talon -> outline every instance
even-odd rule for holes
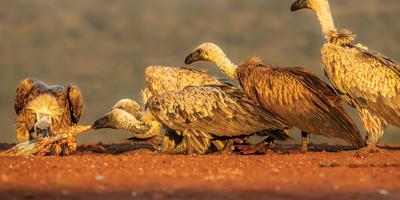
[[[261,143],[253,145],[238,145],[236,146],[239,151],[239,153],[244,155],[255,154],[264,154],[268,151],[266,147],[265,146],[264,142],[261,142]]]
[[[384,150],[379,148],[376,146],[369,146],[356,150],[356,152],[355,156],[358,157],[366,157],[371,154],[376,153],[380,153],[384,152]]]

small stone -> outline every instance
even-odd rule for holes
[[[333,189],[337,191],[337,189],[338,191],[340,187],[338,185],[334,185],[333,188]]]
[[[70,194],[71,193],[67,190],[65,189],[64,188],[61,192],[62,195],[66,196]]]
[[[137,192],[136,191],[132,191],[131,194],[132,197],[136,197],[137,196]]]
[[[379,194],[385,196],[389,195],[390,192],[386,189],[382,188],[383,189],[378,189],[377,192]]]
[[[95,178],[96,181],[101,181],[105,179],[106,178],[102,175],[97,175]]]

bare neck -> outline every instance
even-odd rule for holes
[[[217,65],[221,72],[228,76],[230,78],[236,80],[237,78],[237,66],[228,59],[226,55],[221,53],[221,54],[215,56],[211,61]]]
[[[329,39],[332,32],[336,32],[336,29],[333,20],[329,4],[326,2],[327,3],[323,5],[319,5],[318,8],[314,9],[316,13],[318,19],[322,29],[322,31],[326,39]]]
[[[154,136],[154,135],[149,133],[152,128],[151,124],[148,124],[144,122],[137,120],[132,116],[127,117],[126,115],[124,119],[118,119],[121,120],[119,124],[119,129],[121,129],[129,132],[135,134],[132,136],[139,138],[148,138]]]

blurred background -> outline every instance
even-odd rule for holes
[[[77,84],[83,92],[85,103],[85,108],[81,123],[88,124],[108,111],[117,100],[128,97],[140,100],[140,89],[144,87],[144,68],[150,65],[183,66],[184,57],[202,42],[211,41],[219,44],[233,61],[239,64],[252,55],[258,55],[267,63],[289,66],[301,66],[306,67],[325,79],[320,60],[320,47],[324,41],[316,18],[312,12],[302,11],[295,13],[288,11],[293,0],[137,0],[133,1],[125,0],[1,0],[0,5],[0,108],[1,112],[0,119],[1,131],[0,142],[15,142],[15,135],[13,101],[16,88],[20,80],[30,76],[40,79],[49,84],[68,83]],[[361,1],[339,0],[331,0],[331,6],[336,24],[339,28],[348,28],[358,35],[357,41],[396,60],[400,59],[400,47],[399,43],[400,29],[400,0],[365,0]],[[89,133],[79,137],[80,143],[115,142],[130,135],[121,131],[103,130]],[[391,127],[387,130],[383,140],[384,143],[400,143],[400,129]],[[200,63],[200,67],[217,76],[222,76],[210,64]],[[354,120],[360,125],[360,121],[353,109],[348,108]],[[325,138],[312,136],[314,141],[325,142]]]

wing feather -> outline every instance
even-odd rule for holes
[[[27,78],[20,82],[20,84],[16,91],[16,94],[14,102],[14,108],[16,113],[19,114],[24,107],[26,102],[26,100],[34,85],[35,79],[29,78]]]
[[[68,87],[68,99],[70,104],[71,118],[72,123],[73,123],[77,124],[79,121],[82,114],[83,108],[84,107],[83,102],[83,98],[80,90],[77,86],[73,85],[69,86]]]
[[[183,67],[176,67],[154,66],[148,66],[145,71],[145,77],[146,85],[153,94],[154,95],[161,94],[168,91],[172,91],[179,90],[183,89],[188,86],[198,86],[212,84],[221,85],[226,83],[221,82],[215,78],[199,70]]]
[[[156,118],[170,128],[178,131],[190,129],[190,130],[199,131],[206,133],[211,133],[220,136],[232,136],[246,134],[248,135],[266,129],[282,129],[288,126],[283,120],[275,117],[270,113],[266,112],[248,99],[244,93],[234,87],[226,86],[210,86],[188,87],[180,91],[174,91],[155,96],[149,99],[148,107]],[[164,109],[170,107],[167,112]],[[171,115],[172,112],[177,115]]]
[[[390,124],[400,126],[400,66],[394,61],[378,53],[369,50],[359,45],[351,45],[344,47],[329,44],[325,44],[322,51],[324,65],[329,78],[337,90],[345,97],[344,99],[351,105],[360,109],[367,109],[376,115],[384,119]]]
[[[356,146],[363,146],[364,143],[357,128],[342,106],[339,98],[331,87],[314,75],[301,68],[282,68],[269,65],[257,64],[250,62],[239,66],[238,71],[238,75],[239,81],[246,92],[251,98],[268,110],[284,119],[293,125],[309,133],[341,138]]]

